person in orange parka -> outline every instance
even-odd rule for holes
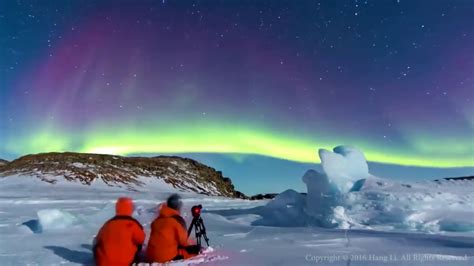
[[[133,205],[132,199],[124,197],[118,199],[116,203],[116,216],[105,223],[99,231],[96,237],[93,249],[96,265],[101,266],[115,266],[130,265],[137,260],[138,255],[145,240],[145,233],[141,224],[135,219],[132,216],[134,206]]]
[[[173,194],[168,199],[166,203],[161,204],[161,208],[159,210],[159,216],[151,223],[151,233],[146,251],[147,261],[151,263],[156,262],[162,263],[173,260],[188,259],[198,254],[200,250],[200,247],[196,245],[192,245],[188,240],[186,225],[184,220],[180,215],[180,211],[182,204],[179,195]]]

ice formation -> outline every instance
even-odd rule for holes
[[[354,147],[346,146],[337,146],[332,152],[327,150],[320,150],[319,154],[323,171],[308,170],[302,178],[307,187],[307,195],[305,196],[290,190],[284,192],[268,203],[260,213],[263,218],[255,223],[260,225],[283,226],[293,226],[314,225],[324,227],[377,229],[386,230],[419,231],[433,233],[442,231],[447,232],[463,232],[474,231],[474,211],[472,203],[474,199],[473,181],[465,180],[458,180],[428,181],[406,184],[393,181],[373,176],[369,173],[367,162],[363,153]]]
[[[337,188],[338,192],[346,193],[349,192],[357,181],[369,177],[368,165],[364,155],[361,151],[356,148],[349,146],[339,146],[333,149],[333,152],[323,149],[319,149],[319,155],[324,173],[330,182]]]
[[[343,195],[351,191],[356,191],[360,189],[364,181],[369,175],[367,162],[362,152],[355,148],[350,146],[339,146],[333,149],[334,152],[322,149],[319,152],[323,173],[313,170],[307,171],[303,178],[303,182],[306,184],[308,193],[306,199],[306,213],[312,222],[318,225],[326,227],[331,227],[339,225],[335,220],[333,216],[335,207],[343,205]]]
[[[43,231],[62,229],[70,228],[70,227],[79,223],[79,219],[73,215],[68,212],[57,209],[45,209],[37,212],[39,223]]]
[[[280,226],[302,226],[306,224],[306,220],[303,208],[305,204],[305,197],[300,193],[290,189],[283,192],[278,195],[271,201],[267,204],[259,214],[264,218],[253,223],[255,225]]]

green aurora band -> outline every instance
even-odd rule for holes
[[[311,137],[286,134],[280,131],[262,128],[238,125],[230,123],[208,123],[208,124],[196,126],[192,124],[157,126],[144,129],[130,127],[109,127],[81,133],[65,133],[51,128],[39,131],[40,133],[25,138],[9,141],[6,148],[10,151],[17,153],[34,153],[58,151],[70,151],[121,155],[142,154],[173,153],[199,153],[244,154],[260,155],[306,163],[317,163],[319,159],[315,151],[320,148],[330,149],[341,144],[351,144],[363,150],[368,160],[372,162],[410,166],[447,168],[452,167],[474,167],[474,159],[472,155],[473,143],[457,144],[452,152],[443,153],[431,150],[427,153],[424,149],[426,141],[417,146],[421,149],[415,149],[418,153],[412,154],[398,150],[389,150],[385,147],[370,144],[365,141],[345,139],[345,143],[340,143],[321,137],[309,138]]]

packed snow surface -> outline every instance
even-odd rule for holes
[[[183,215],[189,224],[191,205],[200,204],[204,205],[203,216],[212,248],[209,253],[189,261],[178,261],[170,265],[386,265],[474,265],[474,212],[473,205],[474,181],[429,181],[418,183],[402,184],[370,175],[363,153],[352,147],[337,147],[334,152],[320,150],[323,172],[310,170],[302,177],[308,188],[307,196],[291,189],[281,193],[273,200],[253,201],[212,197],[190,193],[180,193],[184,198]],[[65,265],[92,264],[91,244],[95,235],[104,222],[113,216],[115,200],[121,196],[129,196],[135,199],[134,216],[142,223],[149,235],[150,225],[156,215],[156,206],[177,190],[164,183],[149,183],[139,191],[131,191],[98,183],[89,187],[76,183],[62,182],[52,185],[31,177],[12,177],[0,178],[0,265]]]

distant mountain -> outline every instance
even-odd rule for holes
[[[79,182],[85,185],[91,185],[94,181],[99,180],[110,186],[125,187],[130,190],[134,190],[145,185],[154,178],[162,180],[176,188],[185,191],[195,192],[208,195],[241,198],[247,198],[243,193],[236,191],[230,178],[223,177],[221,172],[191,159],[172,156],[144,157],[127,157],[108,155],[65,152],[67,153],[47,153],[23,156],[0,167],[0,177],[15,176],[32,176],[53,184],[63,179],[69,181]]]
[[[443,178],[446,180],[474,180],[474,176],[468,176],[464,177],[455,177]]]

